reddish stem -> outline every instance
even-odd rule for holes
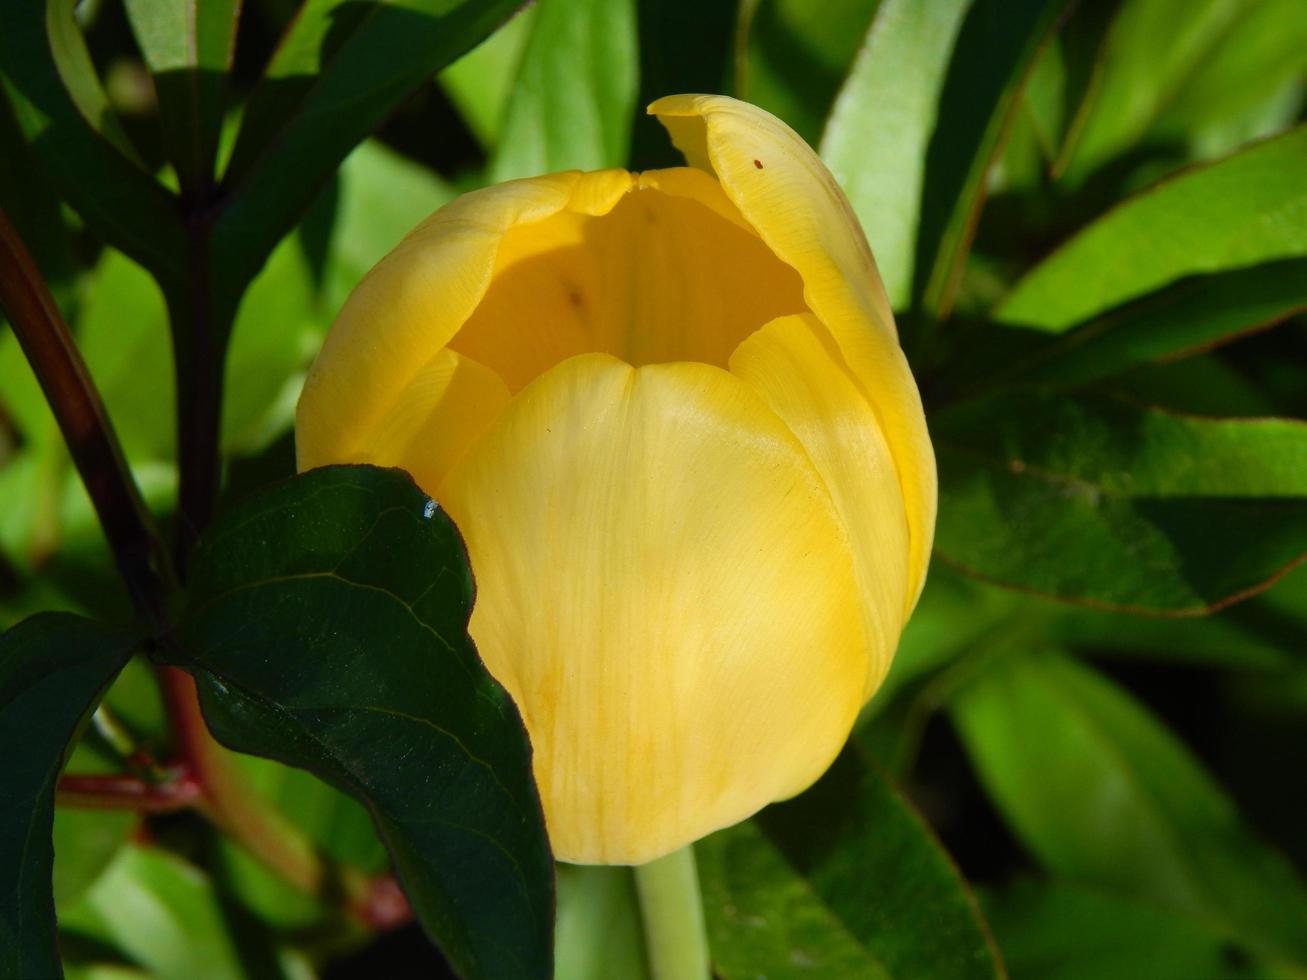
[[[57,802],[61,805],[84,808],[107,809],[128,809],[145,813],[164,813],[195,807],[202,796],[201,786],[185,772],[178,776],[162,783],[151,783],[137,777],[121,775],[93,775],[67,774],[61,777],[57,791]]]

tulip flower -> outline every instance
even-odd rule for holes
[[[555,854],[570,863],[646,863],[807,787],[827,768],[885,675],[924,579],[933,533],[937,477],[923,413],[871,252],[841,190],[815,154],[788,127],[762,110],[725,97],[673,96],[651,105],[690,166],[645,172],[557,173],[466,193],[424,221],[360,283],[339,315],[306,382],[296,418],[299,466],[361,462],[405,468],[454,520],[465,538],[478,590],[469,630],[487,667],[516,701],[532,741],[534,769]]]

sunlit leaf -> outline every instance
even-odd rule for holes
[[[1184,276],[1225,271],[1307,254],[1307,130],[1305,126],[1257,144],[1213,164],[1192,168],[1127,200],[1073,237],[1022,279],[995,312],[1000,321],[1059,332],[1122,303],[1138,298]]]
[[[570,169],[591,170],[624,165],[629,152],[631,123],[637,89],[636,9],[634,0],[540,0],[533,12],[530,30],[507,105],[500,141],[490,167],[490,180],[497,181]]]

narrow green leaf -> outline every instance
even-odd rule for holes
[[[1048,869],[1205,919],[1223,934],[1265,956],[1300,970],[1307,964],[1307,891],[1287,863],[1246,828],[1231,800],[1171,733],[1123,692],[1088,667],[1061,655],[1002,658],[957,697],[952,709],[963,740],[986,789],[1022,841]]]
[[[453,62],[438,74],[438,82],[459,111],[464,121],[486,151],[493,151],[499,142],[506,107],[525,45],[530,35],[536,7],[526,6],[480,44]]]
[[[1201,977],[1210,980],[1249,978],[1260,974],[1249,971],[1246,959],[1219,930],[1200,918],[1180,914],[1156,904],[1072,884],[1026,880],[987,898],[983,903],[1013,980],[1099,980],[1106,977]]]
[[[66,0],[51,0],[47,3],[19,3],[6,10],[4,28],[0,33],[0,81],[9,97],[19,125],[44,172],[95,233],[165,279],[179,279],[186,250],[183,231],[173,197],[113,145],[103,133],[93,128],[66,87],[52,49],[61,29],[77,30],[62,23],[59,4],[72,8]],[[47,7],[51,26],[47,31]]]
[[[1008,377],[1019,377],[1059,385],[1082,385],[1120,374],[1146,363],[1189,356],[1279,322],[1307,308],[1307,258],[1293,258],[1189,277],[1075,328],[1052,343],[1045,343],[1022,363],[1009,366]]]
[[[234,194],[213,227],[213,256],[225,278],[219,288],[234,294],[260,267],[278,240],[295,226],[347,154],[411,92],[505,21],[519,0],[407,0],[391,3],[356,3],[351,0],[308,0],[292,24],[250,100],[224,180]]]
[[[737,42],[736,95],[782,118],[814,147],[821,137],[831,106],[850,69],[877,5],[877,0],[754,0],[743,4]]]
[[[1075,399],[1021,392],[960,406],[938,416],[934,427],[942,490],[936,548],[941,558],[981,578],[1061,598],[1153,613],[1198,614],[1260,590],[1307,552],[1307,423],[1278,419],[1219,420],[1182,416],[1110,398]]]
[[[1002,977],[999,956],[974,900],[953,863],[915,811],[854,748],[848,748],[815,786],[794,800],[768,808],[755,819],[712,836],[696,844],[715,971],[726,980],[737,977]]]
[[[822,154],[844,187],[878,257],[892,303],[899,309],[916,302],[936,316],[948,313],[985,196],[987,175],[1002,149],[1004,135],[1035,57],[1067,4],[1061,0],[1022,0],[1016,4],[989,0],[886,0],[876,12],[863,48],[837,100],[822,143]]]
[[[0,975],[20,977],[53,977],[62,975],[56,949],[54,900],[52,890],[53,849],[51,844],[56,782],[75,730],[129,657],[139,638],[136,633],[108,627],[69,614],[47,613],[29,618],[0,636],[0,741],[6,760],[0,778],[0,863]]]
[[[125,7],[136,38],[154,80],[165,146],[183,189],[202,188],[211,180],[224,116],[227,80],[234,53],[242,0],[125,0]]]
[[[1022,279],[995,312],[998,320],[1058,333],[1122,303],[1140,297],[1184,276],[1217,272],[1307,255],[1307,125],[1254,145],[1220,161],[1187,170],[1123,202],[1069,240]]]
[[[552,968],[552,867],[524,729],[511,700],[484,670],[465,631],[471,604],[471,575],[454,525],[402,473],[366,467],[336,467],[311,472],[263,492],[222,519],[200,543],[191,567],[192,604],[180,630],[198,680],[206,718],[219,738],[231,747],[307,769],[367,804],[420,920],[464,976],[472,978],[547,976]]]
[[[1076,113],[1060,167],[1068,183],[1078,184],[1105,162],[1135,144],[1148,131],[1160,113],[1190,79],[1206,71],[1212,55],[1228,40],[1231,29],[1249,6],[1239,0],[1126,0],[1117,12],[1097,54],[1097,69],[1094,81]]]
[[[638,88],[635,0],[540,0],[533,12],[530,31],[509,99],[498,148],[489,169],[492,182],[570,169],[591,170],[625,165],[629,153],[632,117]]]

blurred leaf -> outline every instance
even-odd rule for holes
[[[212,179],[225,108],[227,77],[232,63],[242,0],[125,0],[125,7],[133,31],[153,78],[159,106],[159,118],[167,151],[183,189],[201,189]]]
[[[339,202],[328,255],[326,308],[334,314],[366,273],[389,252],[423,219],[456,196],[454,189],[425,167],[404,158],[377,141],[367,140],[360,144],[345,161],[340,170]]]
[[[52,977],[61,975],[55,941],[55,914],[52,887],[53,850],[51,845],[55,785],[76,728],[126,661],[138,639],[137,635],[67,614],[50,612],[29,618],[0,636],[0,742],[7,758],[0,777],[0,861],[4,884],[0,888],[0,972],[7,976]]]
[[[523,49],[530,34],[537,7],[528,5],[484,41],[439,73],[438,81],[484,149],[491,151],[498,145],[506,106],[517,72]]]
[[[191,566],[192,606],[181,628],[184,648],[192,653],[206,718],[219,738],[234,748],[309,769],[369,806],[418,916],[458,969],[469,977],[546,976],[552,967],[552,864],[531,772],[526,734],[511,700],[483,669],[465,632],[471,601],[471,576],[454,526],[404,473],[364,467],[337,467],[314,471],[265,491],[228,514],[201,541]]]
[[[1277,419],[1217,420],[1176,415],[1110,398],[1074,399],[1023,392],[958,407],[935,417],[934,438],[940,465],[940,513],[936,539],[937,555],[974,575],[1019,589],[1134,611],[1194,615],[1259,590],[1307,553],[1307,423]]]
[[[974,900],[954,865],[919,817],[878,772],[849,747],[815,786],[793,801],[771,806],[752,820],[709,836],[696,845],[715,972],[725,980],[740,977],[1002,977],[999,956]]]
[[[534,10],[530,31],[507,105],[501,137],[489,170],[492,182],[571,169],[592,170],[625,165],[629,151],[632,116],[637,89],[636,0],[539,0]]]
[[[233,293],[258,270],[279,239],[295,226],[348,152],[379,124],[413,90],[482,39],[509,16],[519,0],[405,0],[404,4],[339,0],[308,0],[290,27],[250,100],[224,181],[233,194],[213,227],[213,257],[223,280],[219,290]]]
[[[1150,903],[1069,884],[1026,880],[985,899],[983,904],[1014,980],[1099,980],[1106,977],[1200,977],[1209,979],[1266,976],[1264,971],[1253,972],[1249,964],[1218,930],[1200,918],[1179,914]]]
[[[1226,154],[1245,141],[1266,136],[1292,123],[1303,103],[1304,79],[1307,74],[1307,10],[1299,0],[1260,0],[1242,4],[1236,17],[1202,61],[1200,70],[1192,71],[1161,112],[1154,129],[1162,139],[1187,139],[1191,152],[1201,158]]]
[[[887,0],[876,12],[865,44],[834,107],[822,144],[822,154],[844,187],[878,257],[892,304],[901,309],[918,302],[936,317],[950,310],[986,191],[986,177],[1002,149],[1004,135],[1036,55],[1067,4],[1062,0],[1022,0],[1018,3],[995,0],[931,0],[927,3]]]
[[[1124,0],[1098,52],[1098,76],[1077,111],[1059,169],[1070,184],[1080,184],[1101,165],[1141,141],[1165,109],[1196,79],[1208,73],[1217,54],[1252,40],[1239,35],[1239,25],[1255,7],[1272,7],[1273,3],[1248,4],[1241,0]],[[1195,94],[1203,98],[1226,89],[1229,82],[1243,82],[1243,98],[1260,94],[1260,85],[1247,86],[1247,76],[1239,77],[1239,51],[1230,68],[1222,68],[1208,85],[1200,83]],[[1278,65],[1265,65],[1258,81],[1278,80]],[[1292,12],[1282,9],[1276,22],[1284,32],[1286,20],[1293,20]]]
[[[1059,332],[1119,304],[1139,297],[1184,276],[1224,271],[1307,254],[1307,130],[1305,126],[1260,143],[1213,164],[1194,167],[1122,203],[1069,240],[1022,279],[995,312],[1000,321]]]
[[[621,866],[591,866],[559,864],[556,868],[558,899],[556,935],[555,975],[561,980],[647,980],[648,971],[639,906],[631,870]]]
[[[131,960],[162,980],[243,980],[254,975],[272,979],[284,975],[271,948],[233,934],[229,911],[223,907],[209,878],[196,867],[164,851],[133,844],[123,849],[105,874],[76,906],[61,911],[60,925],[66,937],[90,939],[122,950]]]
[[[1242,822],[1232,802],[1177,739],[1139,705],[1090,668],[1065,657],[1052,654],[1001,659],[954,700],[954,719],[984,786],[1020,839],[1051,871],[1156,902],[1209,921],[1210,927],[1268,957],[1301,970],[1307,963],[1307,892],[1282,857],[1266,847]]]
[[[879,0],[747,0],[743,4],[737,42],[736,95],[780,117],[807,141],[815,146],[821,138],[832,103],[846,77]]]
[[[79,898],[100,876],[138,822],[136,814],[130,811],[101,810],[57,807],[54,814],[53,831],[54,862],[52,879],[54,899],[57,907],[62,908]],[[122,772],[122,762],[110,753],[94,748],[93,739],[83,738],[71,752],[66,767],[68,771],[80,774],[105,773],[109,774]]]
[[[111,144],[103,132],[97,132],[75,104],[56,65],[51,43],[77,28],[71,22],[71,0],[10,4],[0,36],[0,80],[9,96],[17,120],[44,172],[95,233],[167,280],[179,280],[187,250],[174,198]]]

